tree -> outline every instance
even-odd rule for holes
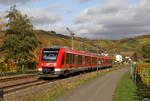
[[[142,54],[146,62],[150,62],[150,42],[149,42],[145,44],[144,44],[142,48]]]
[[[132,57],[133,57],[133,60],[137,62],[138,61],[138,57],[136,52],[135,51]]]
[[[9,54],[6,54],[6,61],[8,61],[10,59],[14,61],[16,64],[18,68],[19,66],[18,70],[23,70],[26,63],[30,61],[34,56],[35,55],[31,54],[31,50],[32,52],[39,44],[40,43],[37,38],[33,31],[33,26],[30,22],[30,20],[27,15],[22,15],[16,8],[16,6],[12,6],[8,12],[8,15],[6,16],[9,20],[8,21],[8,29],[6,29],[6,32],[7,38],[4,39],[4,43],[1,48],[1,51],[5,51]]]

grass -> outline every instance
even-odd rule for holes
[[[129,73],[127,73],[129,72],[125,73],[118,83],[117,87],[115,92],[114,101],[137,101],[136,98],[137,98],[136,94],[136,90],[137,88],[135,84],[133,82],[129,77]]]
[[[60,83],[57,85],[51,88],[50,88],[46,91],[40,93],[36,95],[29,97],[28,101],[55,101],[58,97],[62,96],[73,89],[78,87],[86,83],[87,82],[88,82],[98,77],[100,77],[108,73],[109,72],[119,69],[121,68],[111,68],[113,69],[108,69],[102,72],[98,71],[100,72],[94,72],[84,75],[78,75],[80,76],[67,83],[62,83],[62,84]]]

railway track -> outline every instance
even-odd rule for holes
[[[0,100],[1,101],[2,98],[3,100],[3,98],[13,94],[14,93],[22,90],[28,88],[33,87],[44,84],[52,82],[57,80],[57,78],[45,79],[39,79],[39,76],[36,74],[32,75],[29,75],[16,77],[12,77],[8,78],[0,79]]]
[[[39,80],[35,80],[35,81],[26,82],[13,85],[5,86],[4,87],[0,87],[0,89],[3,89],[4,93],[4,94],[8,94],[16,91],[30,87],[31,87],[43,84],[47,83],[48,81]]]
[[[38,79],[27,81],[25,81],[21,83],[18,82],[17,84],[12,84],[1,86],[0,85],[0,90],[3,90],[3,98],[5,96],[6,97],[12,94],[17,91],[22,91],[24,89],[32,87],[35,87],[39,85],[41,86],[42,85],[48,84],[52,82],[52,83],[58,80],[59,81],[61,81],[56,78],[45,80],[41,79],[43,80],[36,78]],[[5,81],[11,80],[9,81],[17,80],[21,80],[29,78],[31,78],[34,76],[32,75],[25,77],[8,78],[4,80],[5,79],[0,79],[0,83],[4,81],[4,82],[8,83]],[[68,78],[67,76],[64,80],[63,78],[63,82],[65,80],[66,82],[67,79],[71,79],[81,74],[76,74],[78,75],[74,75],[72,78],[72,76]]]
[[[22,76],[12,77],[0,79],[0,84],[1,82],[5,82],[12,81],[22,79],[34,77],[39,75],[35,74],[31,74],[33,75],[28,75]]]
[[[12,78],[0,79],[0,83],[3,83],[1,82],[8,84],[6,85],[1,86],[0,84],[0,91],[4,92],[3,93],[3,95],[0,95],[0,99],[8,96],[14,93],[15,92],[20,91],[24,89],[32,87],[37,87],[35,86],[46,84],[57,81],[58,79],[59,78],[44,79],[38,79],[38,78],[34,80],[26,81],[25,81],[21,83],[17,82],[19,83],[14,84],[12,83],[11,85],[11,82],[16,80],[16,81],[20,80],[20,81],[25,79],[33,77],[33,75],[29,75],[31,76],[16,77]],[[9,84],[6,83],[9,81]],[[67,76],[66,78],[68,78]]]
[[[54,81],[54,79],[50,80],[46,80],[38,79],[39,78],[38,75],[26,75],[28,76],[13,77],[4,79],[0,79],[0,84],[1,82],[0,89],[1,90],[3,90],[4,94],[9,94],[9,93],[17,91],[23,89],[34,86],[39,85],[52,81]]]
[[[16,77],[12,77],[3,79],[0,79],[0,84],[1,82],[0,89],[1,90],[5,91],[4,92],[4,94],[6,94],[17,91],[18,90],[24,89],[30,87],[43,84],[53,82],[51,81],[55,81],[59,78],[50,79],[48,80],[38,79],[38,75],[36,74],[37,75],[33,74],[35,75],[29,75]],[[32,80],[28,80],[30,81],[27,80],[32,78],[36,78]],[[3,82],[3,86],[2,84]]]
[[[45,80],[41,79],[37,79],[26,82],[26,81],[22,83],[12,84],[10,84],[6,86],[5,85],[0,87],[0,90],[3,90],[3,96],[7,96],[14,92],[25,89],[27,88],[36,86],[44,84],[53,82],[58,80],[58,78],[50,78],[52,79],[47,79]],[[25,76],[23,77],[9,78],[5,79],[1,79],[0,82],[0,83],[4,81],[5,82],[7,83],[8,80],[12,81],[15,80],[26,79],[31,77],[33,76]],[[78,74],[76,75],[74,75],[73,77],[76,76],[80,75]],[[67,79],[68,77],[66,77],[64,78],[65,81],[65,78]],[[73,76],[70,77],[68,78],[70,78]]]
[[[8,73],[0,73],[0,77],[13,76],[18,75],[23,73],[19,72],[10,72]],[[39,71],[35,70],[29,70],[31,71],[27,71],[26,74],[35,74]]]

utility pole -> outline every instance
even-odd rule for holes
[[[72,49],[74,49],[74,35],[75,35],[67,26],[66,29],[70,34],[72,38]]]

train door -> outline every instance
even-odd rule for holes
[[[85,67],[85,56],[83,56],[82,59],[82,66]]]
[[[70,56],[70,63],[69,61],[70,68],[73,68],[73,54],[69,54]]]
[[[75,63],[76,57],[75,59],[75,54],[72,54],[73,61],[72,59],[73,63],[73,68],[75,68]]]
[[[66,67],[68,70],[70,66],[69,65],[70,57],[69,53],[66,53]]]
[[[65,68],[66,61],[64,60],[66,60],[65,53],[63,53],[63,55],[61,63],[61,67],[62,69]]]
[[[78,55],[78,62],[77,60],[78,67],[82,67],[82,60],[83,62],[82,58],[83,60],[82,55]]]

